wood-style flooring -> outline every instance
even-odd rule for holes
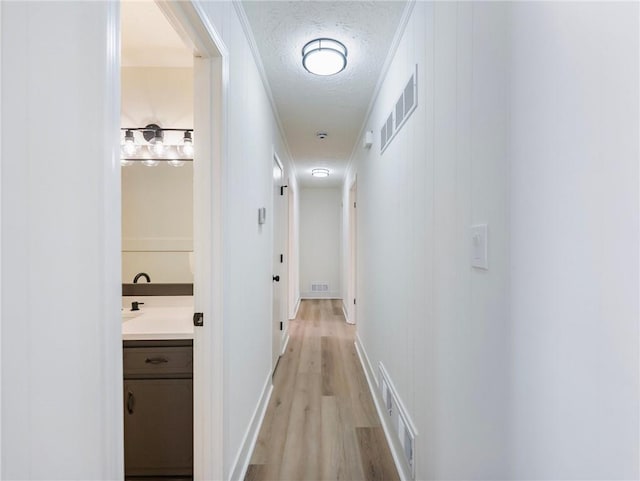
[[[301,304],[297,318],[289,324],[290,339],[286,352],[281,358],[274,377],[274,389],[244,481],[301,480],[343,480],[356,481],[399,480],[398,475],[368,388],[367,382],[354,346],[355,327],[346,324],[339,300],[304,300]]]

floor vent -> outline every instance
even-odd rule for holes
[[[311,291],[314,292],[327,292],[329,291],[329,287],[327,283],[317,282],[311,284]]]
[[[385,413],[390,420],[390,424],[393,429],[392,435],[395,435],[404,455],[404,459],[409,467],[412,474],[412,478],[415,479],[415,443],[416,431],[392,383],[386,370],[380,361],[378,368],[379,368],[379,380],[378,384],[385,409]]]
[[[414,73],[412,74],[395,104],[395,108],[391,111],[381,129],[381,153],[383,152],[395,136],[406,122],[417,106],[417,64]]]

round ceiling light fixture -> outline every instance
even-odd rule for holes
[[[344,70],[347,64],[347,48],[340,42],[336,40],[327,38],[318,38],[306,43],[302,49],[302,63],[305,69],[311,73],[322,76],[328,76],[336,74]]]
[[[328,177],[330,172],[329,173],[329,169],[323,168],[314,168],[316,169],[312,169],[311,174],[312,176],[317,177]]]

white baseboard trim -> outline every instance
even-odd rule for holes
[[[297,316],[300,306],[302,298],[300,297],[298,297],[296,304],[294,308],[293,314],[292,318],[290,315],[289,320],[294,320]]]
[[[233,481],[239,481],[244,479],[247,471],[252,454],[254,450],[257,439],[273,389],[272,380],[272,373],[269,372],[263,388],[262,393],[254,411],[252,418],[246,431],[232,467],[229,479]]]
[[[301,294],[301,299],[330,299],[334,300],[338,299],[342,299],[339,293],[337,292],[330,292],[322,294],[312,293],[311,293],[306,292]]]
[[[290,338],[288,331],[288,329],[286,335],[281,352],[281,355],[284,355],[287,349],[287,348]]]
[[[370,392],[374,401],[378,416],[382,424],[386,439],[392,454],[393,459],[399,474],[401,481],[412,481],[412,477],[410,468],[404,460],[404,455],[401,447],[396,437],[392,435],[394,428],[391,424],[388,416],[384,415],[386,409],[382,404],[382,400],[378,390],[378,382],[365,349],[358,335],[356,333],[355,347],[361,364],[365,373]]]
[[[345,301],[343,298],[342,303],[342,308],[345,319],[348,324],[355,324],[355,322],[354,322],[349,318],[348,311],[347,307],[345,303]]]

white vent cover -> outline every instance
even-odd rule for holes
[[[404,459],[409,467],[411,471],[413,479],[415,479],[415,445],[416,431],[392,383],[386,370],[381,362],[379,362],[379,380],[378,384],[386,412],[385,412],[393,429],[391,435],[395,435],[404,455]]]
[[[383,152],[413,112],[417,106],[417,64],[415,65],[415,71],[411,76],[408,81],[381,129],[381,153]]]
[[[327,292],[329,291],[329,287],[328,283],[319,282],[315,282],[311,284],[311,291],[314,292]]]

